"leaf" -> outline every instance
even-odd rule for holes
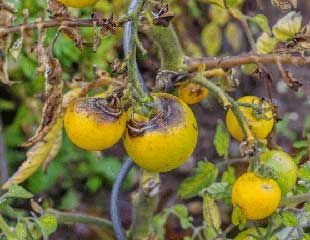
[[[63,197],[61,200],[60,207],[62,209],[66,209],[66,210],[75,208],[79,205],[80,201],[80,197],[78,193],[77,192],[73,190],[69,190]]]
[[[255,72],[256,72],[258,68],[256,64],[244,64],[246,65],[242,65],[241,68],[242,72],[247,75],[251,75]]]
[[[278,20],[276,24],[273,26],[272,31],[276,39],[280,41],[286,41],[293,38],[296,33],[300,32],[301,28],[302,20],[302,16],[294,11],[291,11],[286,15],[282,18]]]
[[[215,136],[213,142],[215,146],[217,152],[219,156],[222,156],[227,157],[228,155],[228,151],[230,140],[230,134],[229,134],[225,125],[222,121],[218,121],[215,132]]]
[[[192,218],[188,215],[188,211],[186,207],[187,206],[185,206],[181,204],[175,204],[171,210],[173,214],[174,213],[179,219],[181,224],[181,226],[183,229],[187,229],[191,226]]]
[[[202,190],[207,187],[213,182],[214,182],[216,178],[218,173],[218,169],[216,168],[214,164],[201,161],[199,162],[198,163],[198,167],[197,167],[193,176],[186,179],[182,182],[178,191],[178,194],[180,198],[184,199],[196,196]]]
[[[8,181],[3,184],[2,189],[7,189],[10,185],[14,183],[18,184],[23,182],[31,176],[41,165],[49,156],[51,150],[55,143],[55,141],[59,135],[59,132],[62,131],[63,119],[59,118],[48,134],[44,138],[43,140],[39,142],[34,145],[28,150],[26,155],[27,157],[26,159],[19,168]]]
[[[203,0],[203,2],[213,4],[215,4],[223,8],[225,8],[225,4],[224,0]]]
[[[157,240],[166,240],[164,239],[165,235],[165,225],[167,221],[168,215],[169,217],[169,212],[166,212],[162,214],[155,215],[153,219],[153,228],[156,235]]]
[[[233,208],[232,217],[232,223],[237,226],[239,226],[239,230],[241,230],[245,227],[246,223],[247,220],[240,207],[235,207]]]
[[[236,180],[235,169],[233,167],[229,166],[227,170],[223,173],[221,181],[224,182],[228,183],[229,185],[233,185]]]
[[[22,187],[15,184],[12,184],[9,189],[7,193],[6,194],[7,197],[12,198],[17,198],[28,199],[33,197],[33,194],[26,190]]]
[[[243,38],[242,33],[239,27],[236,23],[233,22],[229,22],[226,27],[225,30],[225,35],[228,42],[231,46],[233,48],[234,52],[239,52],[242,46],[242,42]]]
[[[214,228],[206,226],[206,228],[205,226],[203,232],[205,239],[212,240],[216,239],[216,238],[218,235],[216,231],[215,232]]]
[[[213,183],[206,189],[208,193],[212,195],[215,199],[221,199],[230,198],[230,187],[228,183],[226,182],[216,182],[214,183]]]
[[[214,23],[220,26],[222,26],[226,24],[229,21],[230,17],[228,10],[220,7],[216,5],[211,5],[209,11],[209,16],[212,21],[212,23]]]
[[[15,232],[18,240],[27,240],[28,232],[26,227],[24,223],[18,222],[15,228]]]
[[[46,214],[42,216],[37,220],[39,221],[41,226],[44,230],[44,234],[48,236],[49,235],[53,233],[57,230],[57,221],[56,217],[52,214]]]
[[[310,213],[310,202],[306,202],[304,205],[305,212],[306,212]]]
[[[288,211],[284,211],[282,214],[283,224],[288,227],[294,227],[298,225],[298,220],[296,216],[292,213]]]
[[[264,54],[271,53],[273,50],[277,42],[277,40],[276,39],[269,36],[268,34],[264,32],[257,40],[256,44],[257,50],[260,53]]]
[[[243,4],[244,0],[226,0],[226,6],[230,8],[233,7],[237,7]]]
[[[221,218],[219,209],[214,200],[210,195],[205,193],[203,197],[203,215],[205,223],[216,230],[216,232],[220,231],[221,223]]]
[[[293,143],[293,147],[296,148],[307,148],[309,144],[307,140],[299,140],[301,141],[297,141]]]
[[[262,14],[258,14],[253,17],[249,18],[249,20],[253,22],[259,26],[260,27],[262,31],[270,35],[271,34],[271,30],[269,24],[268,18],[264,15]]]
[[[306,181],[310,182],[310,161],[307,162],[301,166],[298,170],[298,177]]]
[[[215,56],[219,51],[221,47],[222,41],[222,33],[218,25],[214,23],[211,22],[204,27],[201,34],[201,38],[202,44],[206,50],[209,56]]]

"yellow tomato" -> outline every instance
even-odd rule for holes
[[[237,179],[233,186],[232,191],[232,201],[234,206],[240,207],[240,208],[247,219],[252,220],[256,220],[265,218],[271,215],[277,208],[280,202],[281,196],[281,191],[278,185],[274,180],[261,177],[252,172],[244,174]]]
[[[127,118],[120,107],[110,106],[106,98],[81,98],[69,106],[66,111],[64,117],[64,125],[67,133],[70,139],[74,144],[83,149],[97,151],[106,149],[112,146],[119,141],[125,129]]]
[[[274,124],[274,120],[272,108],[271,104],[255,96],[246,96],[239,99],[238,100],[239,103],[248,104],[255,104],[258,106],[258,110],[254,109],[251,107],[244,106],[240,106],[240,110],[243,114],[246,119],[249,126],[254,136],[259,139],[264,139],[268,136],[272,129]],[[234,138],[241,142],[244,138],[243,132],[239,124],[237,119],[230,108],[226,115],[226,123],[228,130]]]
[[[79,8],[87,7],[95,4],[98,0],[57,0],[61,3],[68,7]]]
[[[155,172],[166,172],[179,167],[181,165],[190,157],[196,145],[198,133],[196,120],[190,108],[182,101],[178,98],[172,95],[164,93],[160,93],[156,94],[153,94],[155,104],[158,106],[158,110],[156,114],[149,119],[144,119],[140,117],[134,118],[127,122],[127,128],[124,133],[123,140],[126,151],[136,164],[147,170]]]
[[[206,98],[207,98],[208,94],[208,89],[198,84],[192,83],[184,83],[186,84],[181,84],[178,88],[178,94],[179,98],[183,100],[185,103],[190,104],[195,104],[200,102]]]

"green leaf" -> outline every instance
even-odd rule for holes
[[[15,232],[18,240],[27,240],[28,233],[26,225],[24,223],[18,222],[15,228]]]
[[[217,231],[219,231],[221,226],[221,218],[219,209],[214,200],[209,194],[205,193],[203,197],[203,213],[204,221],[208,226],[213,228]]]
[[[220,7],[216,5],[211,5],[209,11],[209,16],[212,22],[220,26],[223,26],[229,21],[230,17],[228,10]]]
[[[281,215],[282,215],[283,223],[285,226],[290,227],[294,227],[298,225],[298,220],[296,216],[292,213],[288,211],[284,211]]]
[[[212,195],[215,199],[221,199],[230,198],[230,192],[231,188],[229,184],[226,182],[217,182],[213,183],[206,189],[208,193]]]
[[[216,178],[218,173],[218,169],[216,168],[214,164],[206,162],[201,161],[199,162],[198,163],[198,167],[197,167],[193,176],[186,179],[182,182],[178,191],[178,194],[180,198],[184,199],[192,197],[197,196],[200,191],[207,187],[212,183],[214,182]]]
[[[227,170],[223,173],[221,181],[224,182],[228,183],[229,185],[233,185],[236,180],[235,169],[233,167],[229,166]]]
[[[247,75],[250,75],[257,71],[257,67],[258,68],[256,64],[244,64],[246,65],[242,65],[241,68],[242,72]]]
[[[240,231],[241,230],[245,227],[246,223],[247,220],[240,207],[235,207],[233,208],[232,217],[232,223],[237,226],[239,226]]]
[[[301,166],[298,170],[298,177],[306,181],[310,182],[310,163],[309,161],[307,162]]]
[[[233,22],[229,22],[226,27],[225,30],[225,35],[228,42],[232,48],[234,52],[239,52],[242,46],[242,41],[243,36],[240,28],[237,24]]]
[[[169,215],[169,212],[164,212],[166,213],[156,215],[153,219],[153,228],[156,235],[157,240],[164,240],[165,236],[165,226],[167,219]]]
[[[43,227],[45,234],[49,235],[53,233],[57,230],[57,226],[58,226],[56,217],[52,214],[45,214],[38,219],[40,223],[41,227]]]
[[[248,19],[253,22],[259,26],[263,32],[268,33],[266,34],[271,34],[271,30],[269,24],[268,18],[264,15],[262,14],[258,14],[255,16]]]
[[[213,4],[215,4],[223,8],[225,8],[225,4],[224,0],[203,0],[203,2]]]
[[[201,38],[202,44],[206,50],[208,54],[208,56],[216,56],[219,51],[221,47],[222,41],[222,34],[221,30],[217,24],[212,22],[204,26],[201,34]]]
[[[264,54],[271,53],[273,50],[277,42],[277,40],[268,35],[268,34],[264,32],[257,40],[256,44],[257,50],[260,53]]]
[[[305,233],[302,240],[310,240],[310,233]]]
[[[307,148],[309,143],[308,142],[307,140],[299,140],[301,141],[297,141],[293,143],[293,147],[296,148]]]
[[[63,209],[71,209],[75,208],[79,205],[80,201],[80,197],[78,193],[77,192],[73,190],[69,190],[63,197],[61,200],[60,208]]]
[[[33,194],[28,191],[22,187],[18,185],[14,184],[12,184],[9,188],[8,192],[6,194],[7,197],[12,198],[17,198],[28,199],[33,197]]]
[[[309,213],[310,211],[310,202],[308,202],[304,204],[304,207],[305,211]]]
[[[206,226],[203,231],[205,239],[211,240],[215,240],[218,235],[214,228]]]
[[[185,206],[181,204],[178,204],[174,205],[172,209],[171,208],[172,213],[176,215],[179,219],[181,224],[181,226],[183,229],[187,229],[192,225],[191,223],[193,219],[188,215],[188,211],[186,207],[187,206]]]
[[[222,121],[218,121],[216,128],[215,135],[213,142],[215,146],[217,153],[221,156],[227,157],[228,155],[228,151],[230,140],[230,134],[229,134],[225,125]]]
[[[243,4],[244,0],[226,0],[226,6],[230,8],[233,7],[237,7]]]

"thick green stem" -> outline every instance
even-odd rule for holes
[[[247,148],[246,151],[252,151],[255,143],[255,139],[250,129],[246,119],[241,111],[240,111],[238,103],[227,94],[226,94],[224,90],[217,86],[212,82],[207,79],[200,74],[197,74],[192,80],[192,82],[199,84],[205,87],[217,97],[223,105],[225,109],[231,108],[239,123],[246,139],[247,144]]]
[[[153,40],[154,40],[158,47],[161,60],[161,69],[165,70],[176,71],[180,71],[185,68],[184,62],[185,58],[184,53],[177,36],[171,24],[167,27],[159,26],[152,24],[150,19],[150,27],[147,31],[148,36]]]
[[[0,216],[0,228],[7,238],[9,240],[16,240],[17,238],[14,233],[15,232],[12,232],[7,224],[3,218],[1,214]]]
[[[101,218],[93,216],[85,215],[86,214],[75,213],[63,212],[53,209],[47,209],[46,212],[55,215],[55,216],[60,224],[73,224],[78,223],[91,224],[99,226],[109,230],[112,230],[112,223],[108,220]]]
[[[160,182],[159,178],[159,174],[157,173],[148,172],[144,170],[140,178],[140,182],[139,191],[133,197],[133,205],[134,209],[133,222],[130,233],[130,239],[138,240],[147,239],[153,234],[152,223],[153,219],[153,215],[157,204],[159,189]]]
[[[128,80],[129,82],[137,93],[139,98],[138,100],[143,103],[144,102],[148,102],[150,99],[147,93],[145,93],[141,84],[139,81],[138,72],[137,72],[135,67],[136,63],[136,57],[138,33],[138,29],[139,15],[142,10],[144,0],[140,0],[137,5],[136,9],[133,11],[131,19],[131,33],[130,40],[129,53],[127,57],[128,59]]]

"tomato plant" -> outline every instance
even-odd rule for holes
[[[62,0],[32,1],[0,0],[0,180],[1,184],[0,207],[0,239],[16,240],[39,239],[196,239],[254,239],[309,240],[310,204],[310,166],[309,159],[310,137],[309,92],[307,85],[310,45],[309,0],[270,0],[266,1],[226,0],[156,0],[152,1]]]

